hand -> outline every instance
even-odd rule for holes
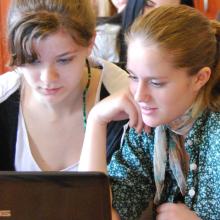
[[[87,122],[86,130],[84,139],[83,148],[81,154],[79,166],[78,170],[85,171],[98,171],[107,173],[106,156],[106,145],[107,125],[109,121],[116,120],[121,120],[129,118],[129,123],[130,127],[134,127],[137,132],[141,132],[144,124],[142,118],[140,110],[138,105],[133,98],[129,90],[124,90],[124,91],[117,93],[106,98],[93,107],[89,114]]]
[[[156,220],[201,220],[196,214],[196,213],[191,210],[184,204],[180,203],[176,204],[172,203],[167,203],[160,205],[157,209],[157,216]]]
[[[94,106],[89,115],[90,120],[91,120],[91,116],[96,122],[97,123],[102,124],[106,124],[111,121],[129,119],[129,126],[135,128],[139,133],[143,128],[144,126],[139,105],[137,104],[129,90],[130,89],[126,89],[112,95],[104,99],[96,105]]]

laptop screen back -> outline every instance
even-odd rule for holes
[[[104,174],[101,173],[81,172],[6,172],[0,172],[0,220],[4,219],[23,220],[111,220],[110,198],[108,177]]]

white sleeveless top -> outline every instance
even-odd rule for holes
[[[24,117],[23,117],[21,105],[20,106],[18,118],[17,137],[16,147],[15,158],[15,170],[18,171],[42,171],[41,169],[38,165],[33,156],[31,151],[27,133],[26,126],[24,121]],[[78,162],[74,164],[60,171],[77,171],[78,169]]]

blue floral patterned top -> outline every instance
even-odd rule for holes
[[[187,192],[182,200],[191,210],[195,211],[202,220],[220,220],[220,112],[204,112],[194,123],[185,140],[185,147],[190,157],[190,167],[187,179]],[[143,132],[140,136],[134,130],[131,128],[126,132],[122,146],[113,156],[111,162],[108,167],[109,174],[111,179],[113,198],[113,206],[119,214],[122,220],[133,220],[138,219],[142,212],[148,205],[149,202],[154,198],[155,188],[153,173],[153,159],[154,137],[154,131],[149,135]],[[169,164],[167,164],[164,187],[160,202],[174,202],[179,199],[180,192],[172,172],[169,168]]]

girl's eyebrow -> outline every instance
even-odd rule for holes
[[[57,58],[69,55],[73,55],[78,52],[77,51],[77,50],[73,51],[68,51],[63,53],[56,56]]]
[[[145,78],[148,80],[158,80],[158,79],[162,80],[166,80],[167,78],[168,77],[160,76],[149,76]],[[128,74],[133,74],[131,75],[137,76],[133,71],[127,68],[125,69],[127,73],[128,71]]]

